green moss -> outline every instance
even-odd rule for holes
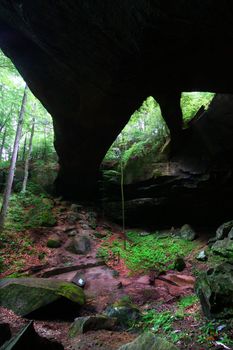
[[[182,310],[184,310],[184,309],[193,305],[198,302],[199,298],[198,300],[198,297],[195,294],[191,295],[185,296],[180,299],[178,303],[178,307]]]
[[[58,240],[49,239],[47,243],[47,247],[52,248],[57,248],[61,246],[61,242]]]
[[[72,301],[81,304],[79,305],[83,305],[85,302],[85,296],[83,290],[79,287],[73,284],[69,283],[62,283],[59,287],[59,289],[57,293],[59,295],[64,296]]]
[[[81,305],[85,303],[85,298],[83,290],[77,286],[68,282],[64,282],[54,279],[32,278],[13,278],[11,279],[4,279],[0,281],[0,305],[12,310],[19,315],[24,316],[39,308],[55,301],[61,296]]]
[[[166,271],[168,269],[174,268],[174,264],[177,257],[186,256],[197,246],[197,242],[191,242],[178,238],[169,237],[161,239],[157,233],[142,237],[136,232],[130,231],[126,234],[129,240],[126,244],[126,251],[124,248],[124,242],[121,240],[116,240],[111,242],[105,241],[102,244],[98,252],[98,256],[100,256],[106,261],[113,256],[118,256],[125,261],[126,266],[132,271],[137,271],[155,269]]]
[[[130,296],[128,295],[124,295],[126,296],[123,296],[112,305],[115,306],[125,306],[132,305],[132,301]]]
[[[43,226],[53,226],[56,224],[56,220],[54,216],[52,211],[53,205],[52,201],[42,195],[35,195],[29,192],[24,193],[26,194],[17,193],[19,194],[13,194],[11,197],[6,224],[5,226],[7,230],[21,231],[28,228],[33,228]]]

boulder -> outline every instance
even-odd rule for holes
[[[68,301],[72,305],[74,309],[79,305],[83,305],[85,301],[85,298],[83,290],[77,286],[71,283],[55,279],[37,278],[9,278],[0,280],[0,306],[8,308],[12,310],[17,314],[21,316],[26,316],[30,314],[59,300],[66,305]],[[60,304],[61,312],[62,308]]]
[[[184,270],[186,266],[184,259],[181,257],[177,257],[175,260],[174,265],[174,269],[180,272]]]
[[[141,335],[132,342],[124,345],[119,348],[118,350],[178,350],[178,348],[173,344],[169,342],[165,339],[160,337],[155,336],[153,333],[149,332]]]
[[[52,234],[48,239],[47,243],[47,247],[50,248],[59,248],[61,246],[61,242],[60,237],[56,234]]]
[[[95,237],[100,239],[103,238],[104,238],[108,235],[107,232],[103,231],[94,231],[94,235]]]
[[[230,232],[233,227],[233,220],[222,224],[223,225],[220,225],[216,231],[216,238],[219,240],[226,238]]]
[[[233,239],[233,227],[232,227],[228,234],[228,238]]]
[[[203,311],[205,315],[209,318],[228,318],[233,316],[233,265],[228,263],[224,263],[214,268],[210,269],[206,272],[200,273],[196,281],[195,288],[197,294],[200,300]]]
[[[92,211],[88,213],[88,222],[89,226],[93,229],[96,229],[97,225],[97,214],[94,212]]]
[[[224,238],[224,239],[216,241],[212,246],[211,249],[214,254],[219,255],[226,258],[233,259],[233,240],[232,240],[229,238]]]
[[[81,222],[83,223],[80,222],[80,225],[83,230],[90,230],[90,228],[89,224],[85,223]]]
[[[76,226],[74,225],[70,225],[72,226],[68,226],[64,228],[64,232],[68,233],[68,232],[76,229]]]
[[[208,260],[208,257],[205,251],[206,250],[201,250],[203,251],[200,251],[196,257],[196,260],[204,262]]]
[[[131,326],[135,323],[135,321],[139,319],[141,315],[140,312],[137,307],[133,305],[130,303],[125,304],[125,305],[120,302],[116,302],[105,310],[105,314],[110,317],[116,318],[120,327],[124,329],[125,328],[127,328]]]
[[[74,212],[78,212],[83,209],[83,206],[78,204],[73,204],[75,203],[71,204],[70,209],[70,210]]]
[[[217,240],[216,235],[215,237],[211,237],[208,241],[208,247],[209,245],[210,249]]]
[[[71,225],[77,224],[76,223],[79,219],[79,213],[75,212],[69,212],[67,216],[67,222]]]
[[[64,350],[64,347],[59,343],[42,337],[36,333],[34,328],[33,326],[33,322],[31,321],[17,334],[1,347],[1,350],[35,350]]]
[[[72,253],[77,254],[84,254],[88,253],[91,249],[91,242],[88,236],[87,235],[83,235],[79,237],[74,237],[70,239],[66,245],[66,250]]]
[[[5,323],[0,323],[0,347],[8,340],[11,338],[11,332],[9,324]]]
[[[95,330],[102,330],[100,329],[110,330],[114,329],[117,323],[117,319],[115,318],[110,317],[102,315],[94,315],[96,316],[92,316],[80,317],[76,318],[70,329],[69,334],[70,337],[74,337],[80,334],[82,334],[88,331]]]
[[[67,235],[69,236],[67,237],[72,237],[76,236],[78,232],[75,230],[70,230],[72,231],[68,231]]]
[[[186,224],[182,226],[180,230],[180,237],[189,241],[193,241],[196,237],[197,236],[195,231],[194,231],[190,225]]]

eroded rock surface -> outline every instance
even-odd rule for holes
[[[181,91],[191,90],[233,92],[232,53],[229,48],[233,42],[232,31],[232,4],[226,0],[216,3],[206,0],[190,3],[183,0],[167,3],[161,0],[153,1],[130,0],[118,2],[111,2],[104,0],[100,3],[91,1],[77,2],[70,0],[65,2],[17,1],[0,0],[0,45],[4,52],[9,55],[35,95],[39,98],[53,116],[56,139],[55,146],[59,156],[60,169],[56,184],[57,190],[68,197],[86,198],[95,196],[99,166],[107,150],[140,103],[149,95],[153,96],[158,100],[174,141],[180,144],[182,137],[182,120],[179,100]],[[222,120],[227,133],[230,134],[227,124]],[[217,125],[209,124],[213,130],[217,130]],[[220,143],[216,140],[214,148],[218,148]],[[205,135],[206,129],[200,131]],[[205,138],[208,147],[209,139]]]
[[[83,290],[77,286],[68,282],[53,279],[35,278],[20,278],[14,279],[8,278],[0,281],[0,305],[10,309],[20,316],[27,316],[36,311],[41,310],[44,306],[44,312],[46,315],[46,307],[61,299],[60,311],[61,317],[63,311],[62,302],[65,306],[68,300],[72,304],[74,309],[78,310],[77,306],[83,305],[85,301],[85,298]]]
[[[156,336],[152,333],[148,332],[143,334],[137,338],[131,343],[122,346],[117,350],[149,350],[147,349],[154,350],[178,350],[178,348],[174,345],[170,343],[165,339]]]
[[[227,263],[223,263],[215,268],[210,269],[206,272],[203,272],[198,276],[195,287],[197,295],[199,296],[203,311],[206,316],[210,318],[228,318],[233,316],[233,265]]]

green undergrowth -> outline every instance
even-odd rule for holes
[[[186,309],[191,306],[192,306],[198,302],[197,296],[193,294],[181,298],[175,305],[173,310],[167,310],[159,312],[154,309],[149,310],[144,312],[141,319],[137,325],[139,329],[143,329],[144,332],[149,330],[155,333],[163,334],[166,338],[176,344],[181,339],[189,337],[188,332],[185,332],[182,330],[177,331],[176,326],[177,322],[183,322],[188,314],[186,313]]]
[[[172,305],[170,309],[159,312],[153,308],[143,312],[142,316],[134,327],[140,331],[150,331],[165,338],[180,348],[181,343],[183,348],[191,349],[190,344],[195,344],[197,349],[207,349],[212,348],[213,342],[218,341],[231,349],[233,345],[232,326],[232,320],[207,320],[200,311],[198,298],[194,293],[180,298],[177,302]]]
[[[13,194],[11,197],[6,224],[5,226],[6,230],[12,230],[21,231],[25,229],[38,227],[45,226],[53,226],[56,222],[55,218],[52,212],[53,205],[52,201],[47,198],[43,195],[36,195],[30,192],[26,192],[25,194]]]
[[[29,182],[28,190],[24,193],[13,193],[11,196],[4,229],[0,234],[0,273],[3,273],[7,271],[18,274],[18,272],[22,270],[27,262],[32,260],[36,257],[41,261],[43,260],[46,254],[43,249],[38,252],[34,246],[31,235],[27,230],[43,227],[49,227],[56,224],[56,220],[53,211],[54,203],[45,192],[38,194],[34,192],[37,189],[35,184]],[[0,201],[3,201],[1,196]]]
[[[173,269],[175,261],[177,257],[185,257],[197,246],[197,242],[191,242],[178,238],[173,237],[161,238],[158,233],[156,233],[146,236],[140,236],[138,232],[130,231],[127,234],[126,250],[124,247],[124,242],[119,239],[110,242],[107,240],[103,240],[98,252],[98,256],[102,257],[106,262],[110,259],[115,258],[123,259],[128,269],[134,272],[153,269],[160,270],[166,270]]]

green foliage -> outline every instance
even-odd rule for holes
[[[175,343],[182,339],[189,337],[188,333],[181,332],[183,331],[177,332],[175,329],[175,325],[177,321],[181,321],[185,319],[186,314],[184,313],[184,309],[194,304],[198,301],[197,297],[194,295],[189,295],[180,299],[177,305],[177,309],[173,310],[158,312],[152,308],[144,313],[141,320],[138,323],[137,327],[144,330],[149,330],[155,333],[162,333],[167,338],[174,343]]]
[[[43,195],[37,196],[29,192],[24,193],[26,194],[13,194],[11,198],[8,216],[6,224],[6,229],[12,229],[20,231],[29,228],[33,228],[43,226],[52,226],[56,223],[55,218],[51,210],[53,206]]]
[[[189,307],[198,302],[199,299],[198,298],[196,295],[188,295],[183,297],[179,300],[178,305],[178,307],[182,310],[187,309],[185,308]]]
[[[205,109],[207,109],[215,94],[214,93],[206,92],[188,92],[190,93],[184,92],[186,93],[182,93],[181,101],[181,105],[183,116],[184,122],[186,123],[192,119],[198,111],[202,105]]]
[[[118,256],[125,261],[126,266],[132,271],[148,270],[153,269],[160,269],[158,270],[170,269],[174,267],[174,262],[178,256],[186,256],[196,246],[197,242],[188,242],[185,240],[178,238],[169,237],[161,239],[157,233],[142,237],[136,232],[130,230],[127,234],[128,241],[126,243],[126,251],[124,248],[124,243],[120,240],[115,240],[111,242],[104,241],[98,251],[98,256],[100,256],[106,261],[114,256]]]
[[[0,158],[0,161],[10,161],[12,149],[16,129],[17,121],[22,99],[25,83],[9,59],[0,51],[0,81],[0,132],[0,147],[4,138],[4,132],[6,129],[6,136],[3,149],[2,160]],[[28,151],[28,144],[29,136],[32,126],[32,116],[35,116],[36,121],[35,126],[35,132],[33,140],[32,157],[35,158],[44,158],[54,157],[55,151],[53,145],[53,127],[51,117],[38,100],[29,91],[25,114],[22,136],[20,144],[19,155],[18,159],[24,158]],[[27,142],[25,143],[25,138]]]
[[[155,332],[158,332],[159,330],[170,331],[172,327],[172,323],[174,320],[174,316],[172,312],[171,311],[167,311],[161,312],[159,313],[152,309],[143,315],[143,322],[145,326],[146,329],[149,328]]]
[[[166,141],[169,134],[169,132],[165,122],[162,116],[160,108],[157,102],[150,96],[145,100],[140,108],[131,116],[130,120],[110,148],[105,157],[104,161],[115,161],[120,162],[121,159],[125,168],[128,162],[137,158],[138,157],[145,157],[149,154],[153,154],[153,160],[155,160]],[[190,92],[188,93],[182,93],[181,105],[183,116],[184,124],[187,124],[195,115],[202,105],[206,109],[213,98],[215,94],[207,92]],[[118,164],[118,171],[119,169],[119,162]]]
[[[123,153],[122,159],[125,165],[131,157],[132,160],[133,159],[136,157],[141,157],[145,155],[150,147],[146,147],[148,143],[148,140],[143,140],[136,143],[133,143],[132,146]]]
[[[144,101],[142,105],[131,117],[129,122],[122,131],[105,156],[105,161],[114,160],[120,161],[121,158],[125,167],[129,159],[146,155],[152,148],[158,150],[165,141],[168,134],[168,131],[165,123],[161,115],[160,107],[154,99],[154,98],[150,96]]]

